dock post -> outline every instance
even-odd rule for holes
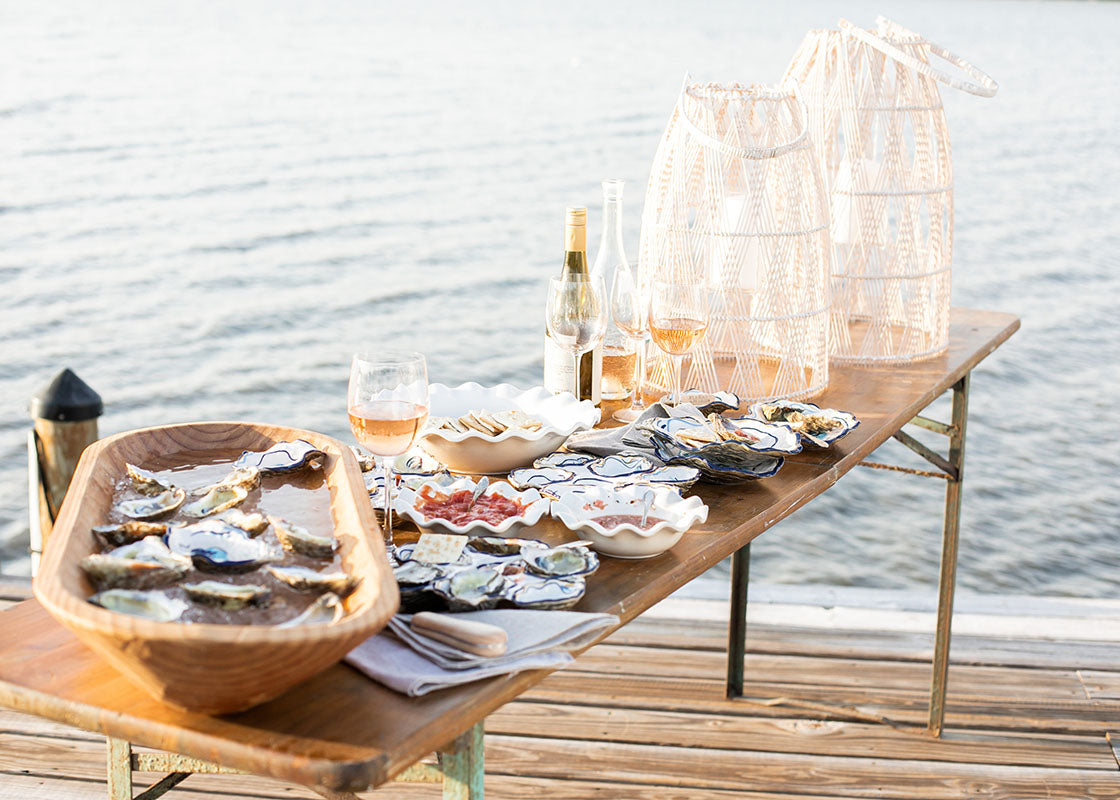
[[[746,634],[746,622],[750,558],[750,542],[736,551],[733,557],[731,580],[731,603],[728,640],[726,696],[730,699],[742,697],[744,689]]]
[[[29,437],[29,470],[35,481],[30,490],[36,499],[30,503],[30,552],[34,574],[81,454],[87,446],[98,439],[98,418],[104,409],[100,396],[68,368],[63,370],[30,401],[30,412],[34,420],[34,428]]]

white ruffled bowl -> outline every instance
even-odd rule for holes
[[[683,499],[673,488],[632,485],[619,488],[607,486],[589,486],[569,489],[552,502],[552,514],[581,538],[589,541],[594,549],[601,553],[619,558],[638,559],[659,555],[674,546],[693,524],[707,521],[708,508],[699,497],[693,496]],[[608,529],[591,518],[619,514],[641,514],[643,500],[650,491],[655,495],[649,515],[665,520],[644,531],[632,523]]]
[[[472,430],[465,433],[427,429],[418,440],[419,446],[452,471],[473,474],[503,474],[517,468],[527,466],[540,456],[556,451],[574,431],[592,428],[599,420],[600,412],[590,401],[579,401],[570,393],[552,394],[540,386],[522,390],[508,384],[486,387],[472,381],[453,388],[438,383],[430,385],[430,413],[432,417],[459,417],[471,410],[501,411],[517,409],[542,421],[542,429],[535,431],[509,429],[495,436]]]
[[[443,494],[452,494],[461,490],[473,491],[477,486],[477,482],[463,476],[448,484],[433,480],[411,486],[403,485],[398,488],[393,499],[393,509],[399,516],[408,518],[422,529],[451,534],[466,534],[474,536],[491,535],[512,536],[517,531],[536,524],[549,510],[550,502],[535,489],[517,490],[507,483],[499,481],[492,482],[483,494],[491,496],[497,494],[520,503],[526,507],[522,514],[509,517],[497,525],[476,519],[465,525],[455,525],[444,519],[425,516],[416,506],[419,500],[418,494],[428,485],[436,492]]]

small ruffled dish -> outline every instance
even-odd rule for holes
[[[402,485],[396,493],[393,502],[393,510],[400,516],[409,519],[422,529],[445,533],[481,536],[490,534],[508,536],[526,527],[534,525],[548,512],[550,501],[542,496],[536,489],[519,490],[504,482],[492,482],[481,497],[498,495],[517,502],[524,507],[521,513],[509,516],[498,522],[474,520],[464,524],[454,524],[445,519],[425,515],[417,506],[423,502],[421,494],[427,486],[429,494],[436,493],[449,496],[462,491],[473,492],[478,485],[473,479],[463,477],[446,484],[436,480],[425,481],[416,486]]]
[[[822,407],[812,403],[784,401],[757,402],[748,408],[751,417],[773,424],[789,426],[794,431],[802,435],[804,441],[819,446],[827,446],[854,430],[860,423],[853,413]],[[807,417],[821,416],[835,425],[830,430],[817,432],[803,431],[803,423],[796,420],[790,421],[791,412]]]
[[[638,559],[656,556],[673,547],[691,526],[707,521],[708,508],[699,497],[682,498],[672,488],[633,485],[625,487],[586,486],[564,492],[560,497],[552,502],[552,512],[566,527],[601,553],[619,558]],[[645,499],[649,493],[653,494],[649,517],[660,521],[642,529],[639,525]]]
[[[592,428],[600,419],[600,411],[589,401],[579,401],[571,393],[552,394],[540,386],[524,390],[505,384],[488,387],[470,381],[453,388],[437,383],[430,386],[430,421],[418,440],[419,446],[453,471],[474,474],[500,474],[531,464],[535,459],[557,450],[574,431]],[[539,421],[542,425],[536,430],[512,426],[498,433],[489,433],[478,429],[452,430],[438,426],[441,420],[455,420],[478,410],[490,415],[513,411]]]
[[[533,467],[511,471],[508,480],[519,488],[534,487],[548,495],[577,482],[605,483],[616,486],[639,484],[668,485],[683,493],[691,488],[700,477],[698,469],[682,466],[664,466],[642,455],[632,454],[620,454],[597,458],[581,454],[555,453],[536,460]]]

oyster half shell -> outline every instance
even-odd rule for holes
[[[188,516],[199,518],[209,516],[229,509],[243,501],[248,496],[248,492],[244,487],[235,485],[227,486],[218,485],[212,488],[205,494],[198,499],[187,504],[182,507],[182,513]]]
[[[184,584],[183,589],[192,600],[198,603],[217,606],[227,610],[237,610],[252,606],[266,606],[270,600],[271,590],[266,586],[250,584],[232,584],[211,580],[193,584]]]
[[[315,558],[331,558],[338,545],[337,540],[332,536],[317,536],[306,529],[275,516],[269,516],[268,521],[272,526],[280,543],[285,550]]]
[[[134,489],[143,495],[150,496],[158,495],[173,488],[170,484],[158,478],[156,474],[142,469],[126,462],[126,473],[130,480]]]
[[[171,584],[184,577],[191,567],[190,560],[169,550],[158,536],[150,536],[136,542],[119,547],[107,553],[92,554],[82,559],[79,565],[92,582],[101,589],[123,588],[142,589]]]
[[[308,593],[317,593],[330,592],[341,597],[349,595],[357,586],[359,581],[341,571],[320,572],[300,566],[272,566],[267,569],[274,577],[297,591]]]
[[[332,624],[340,620],[345,612],[343,604],[339,596],[328,591],[319,597],[313,603],[298,616],[276,626],[280,628],[287,628],[301,625]]]
[[[189,606],[184,601],[172,598],[161,592],[153,591],[139,591],[124,589],[110,589],[96,594],[88,598],[89,602],[109,610],[141,617],[160,622],[168,622],[178,620]]]
[[[198,570],[210,573],[245,573],[256,569],[274,560],[275,554],[269,546],[260,540],[248,538],[240,529],[215,521],[207,521],[201,523],[173,528],[167,536],[167,545],[174,552],[188,556]]]
[[[119,503],[115,508],[119,513],[132,519],[149,520],[171,512],[179,508],[186,499],[186,491],[180,488],[171,488],[157,495]]]
[[[149,536],[162,536],[168,532],[168,524],[136,520],[130,520],[122,523],[93,526],[92,531],[97,539],[109,546],[121,546],[135,542]]]

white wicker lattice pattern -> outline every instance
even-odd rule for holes
[[[807,398],[822,391],[827,384],[829,299],[827,213],[815,154],[807,135],[803,106],[792,92],[735,84],[707,84],[686,82],[655,156],[643,212],[639,267],[642,283],[664,276],[706,282],[712,290],[711,318],[706,336],[696,345],[682,385],[710,391],[727,389],[746,399]],[[649,380],[656,386],[668,386],[668,360],[659,353]],[[721,380],[716,361],[731,361]]]
[[[904,363],[935,355],[947,347],[953,238],[953,185],[951,149],[938,81],[981,95],[995,94],[996,82],[963,60],[887,19],[879,18],[877,31],[865,31],[842,20],[840,30],[810,31],[788,67],[784,80],[796,81],[808,110],[810,136],[815,146],[830,199],[832,295],[833,308],[831,334],[833,359],[840,363]],[[952,77],[929,65],[931,51],[964,70],[977,82]]]

